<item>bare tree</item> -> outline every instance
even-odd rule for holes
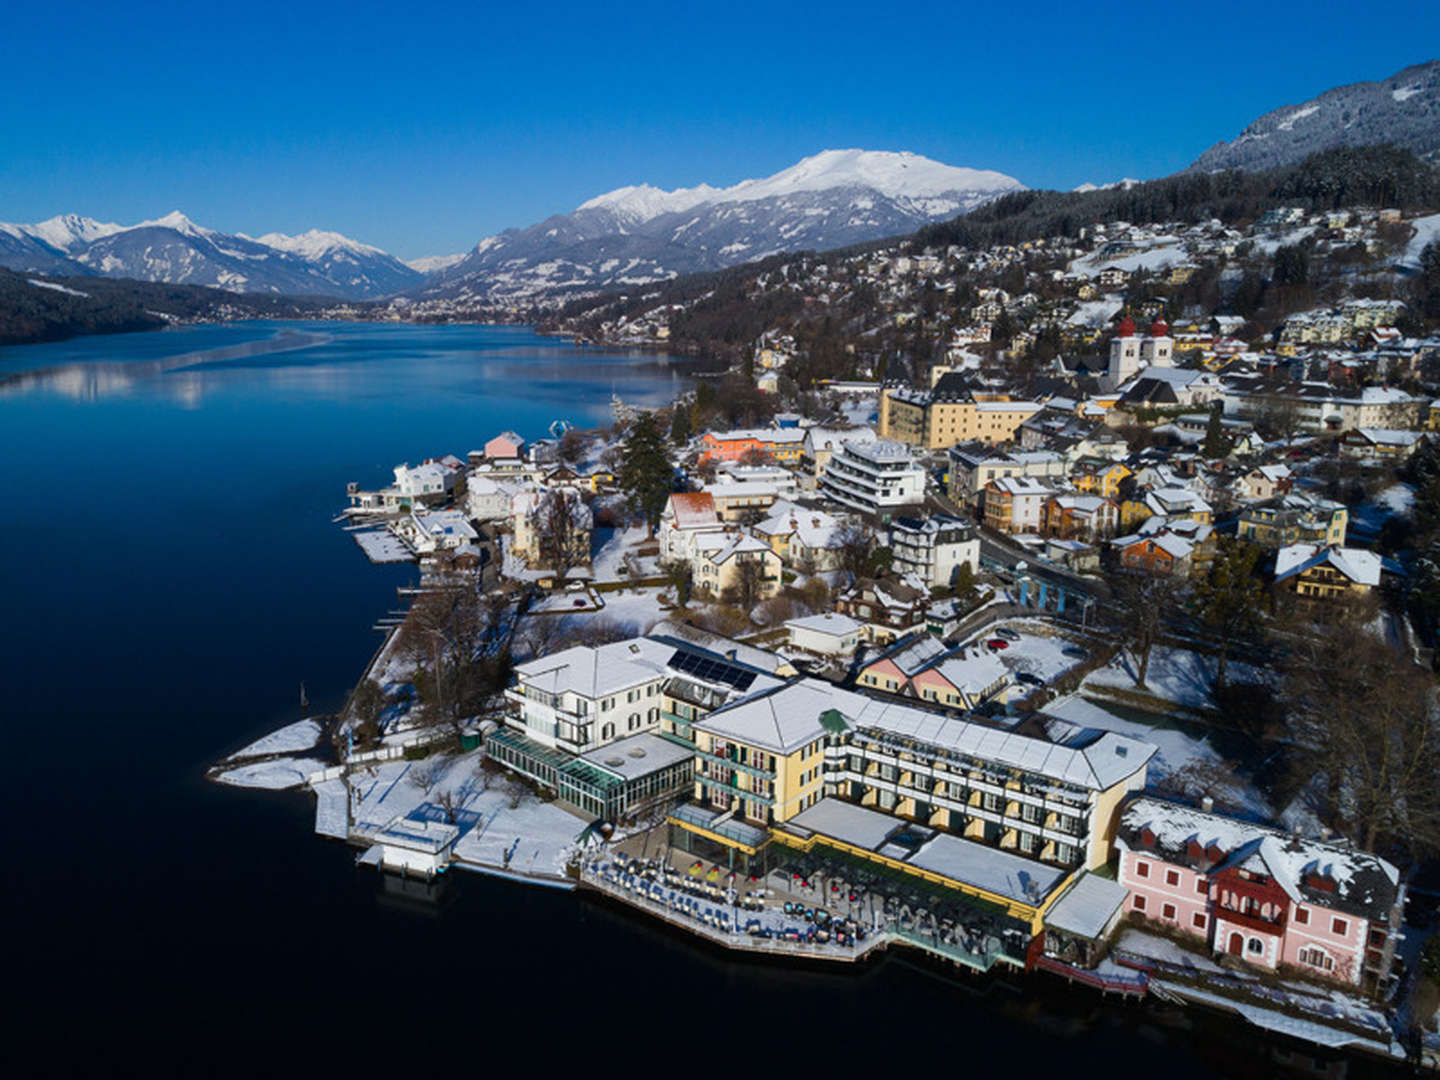
[[[561,437],[559,444],[559,452],[562,460],[572,464],[578,462],[583,455],[587,442],[586,436],[576,429],[570,428],[565,431]]]
[[[443,771],[444,767],[444,760],[439,758],[431,758],[413,764],[408,773],[408,780],[423,792],[428,795],[434,787]]]
[[[766,564],[762,557],[745,554],[736,554],[738,562],[733,583],[728,590],[731,601],[748,614],[763,598],[767,587]]]
[[[871,569],[872,557],[876,547],[873,529],[853,518],[847,518],[835,531],[834,540],[837,562],[840,569],[849,575],[852,580],[867,576]]]
[[[380,735],[380,720],[389,701],[382,688],[372,679],[366,678],[351,691],[343,714],[350,724],[357,743],[367,747],[373,744]]]
[[[554,571],[558,578],[565,578],[571,569],[588,561],[590,540],[587,509],[581,500],[578,492],[570,488],[556,488],[540,494],[535,511],[535,524],[538,551],[542,565]]]
[[[1328,822],[1348,830],[1362,847],[1372,851],[1383,839],[1421,855],[1440,850],[1440,724],[1433,676],[1399,655],[1371,633],[1335,626],[1303,640],[1292,652],[1287,665],[1285,688],[1290,707],[1287,726],[1299,749],[1296,763],[1301,777],[1322,777],[1325,786],[1323,813]]]
[[[1152,649],[1161,632],[1165,610],[1172,605],[1178,593],[1178,584],[1168,576],[1127,575],[1120,580],[1115,596],[1120,605],[1121,628],[1126,644],[1136,661],[1136,685],[1145,688]]]
[[[482,711],[493,694],[508,683],[511,662],[505,632],[506,601],[503,596],[481,593],[471,581],[426,592],[414,602],[403,627],[401,645],[417,665],[413,680],[421,704],[420,719],[429,726],[447,726],[457,738],[463,733],[467,720]]]
[[[435,796],[434,803],[444,812],[447,823],[455,824],[457,811],[463,808],[464,799],[453,789],[446,789]]]

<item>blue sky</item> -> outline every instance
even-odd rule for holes
[[[1036,187],[1171,173],[1264,112],[1343,83],[1380,78],[1440,53],[1440,4],[1403,0],[1370,17],[1354,5],[1323,3],[1151,5],[853,3],[480,4],[182,3],[81,3],[12,5],[5,15],[6,87],[0,98],[0,221],[31,221],[69,211],[126,223],[180,209],[202,224],[246,233],[331,228],[407,257],[462,250],[509,225],[527,225],[625,183],[721,185],[771,173],[824,148],[910,150],[956,165],[998,169]]]

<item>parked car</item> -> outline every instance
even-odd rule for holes
[[[1063,656],[1076,659],[1086,659],[1089,655],[1088,651],[1080,646],[1065,646],[1061,651]]]
[[[1008,648],[1008,642],[1002,638],[992,638],[986,643],[989,648],[996,651]]]
[[[1044,686],[1044,680],[1037,676],[1028,672],[1018,672],[1015,676],[1017,682],[1027,685],[1036,686]]]
[[[1016,631],[1007,627],[999,627],[994,632],[996,636],[1011,641],[1016,641],[1020,640],[1021,635]]]

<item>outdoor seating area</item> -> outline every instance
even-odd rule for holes
[[[795,856],[773,869],[766,879],[776,890],[787,891],[833,912],[842,911],[852,924],[886,929],[979,960],[1001,954],[1021,961],[1031,936],[1028,928],[1002,910],[954,890],[943,889],[913,877],[834,852],[811,852]]]

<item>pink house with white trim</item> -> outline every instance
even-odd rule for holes
[[[1159,799],[1143,796],[1127,804],[1120,817],[1115,843],[1119,855],[1118,882],[1129,891],[1125,910],[1206,941],[1213,953],[1224,953],[1271,971],[1283,966],[1375,991],[1388,979],[1403,909],[1404,893],[1396,867],[1377,856],[1334,842],[1310,839]]]

